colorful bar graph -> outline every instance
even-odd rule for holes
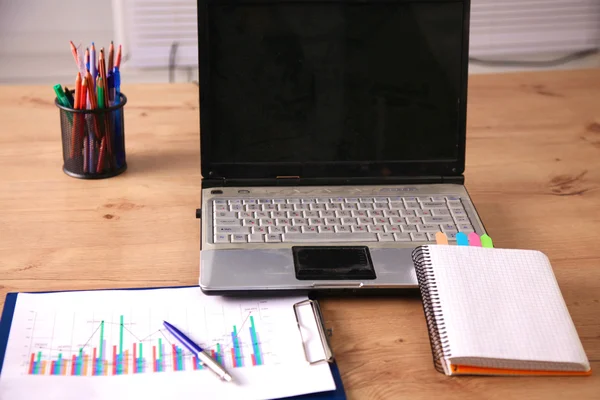
[[[84,357],[83,369],[82,373],[79,374],[84,376],[87,375],[88,368],[89,364],[89,357],[86,353],[86,355],[84,355]]]
[[[254,354],[252,355],[253,365],[263,365],[262,356],[259,345],[258,334],[257,334],[253,316],[251,314],[250,319],[250,333],[252,344],[253,352]]]
[[[233,345],[232,352],[234,355],[234,362],[233,360],[234,367],[242,367],[243,365],[243,357],[242,359],[240,340],[238,334],[236,325],[234,325],[233,328],[233,332],[231,333]]]
[[[64,350],[54,356],[45,355],[40,351],[30,353],[27,360],[26,372],[30,375],[45,375],[98,376],[160,372],[172,369],[174,371],[201,370],[206,368],[199,359],[175,344],[166,344],[161,337],[157,337],[150,343],[146,341],[129,344],[124,342],[125,326],[124,315],[119,317],[119,334],[117,340],[116,331],[112,331],[104,320],[100,321],[89,341],[89,347],[80,348],[75,351]],[[249,327],[245,326],[243,340],[246,347],[242,346],[241,332],[237,330],[239,325],[233,325],[230,333],[231,343],[216,343],[215,349],[210,351],[211,356],[220,364],[224,364],[226,356],[231,352],[231,364],[236,368],[247,366],[257,366],[264,365],[261,341],[254,316],[249,315]],[[144,342],[152,349],[146,356],[143,350]],[[124,345],[130,348],[125,351]],[[244,355],[247,350],[250,354]]]
[[[34,373],[35,361],[35,355],[36,354],[32,353],[30,358],[30,362],[28,372],[30,375]]]

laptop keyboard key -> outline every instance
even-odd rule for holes
[[[281,235],[279,234],[269,234],[267,235],[266,236],[266,242],[271,242],[269,243],[277,242],[281,242]]]
[[[246,243],[247,241],[247,235],[236,234],[231,236],[231,242],[234,243]]]
[[[301,229],[302,232],[305,233],[314,233],[318,232],[318,227],[314,226],[302,226]]]
[[[436,232],[440,231],[440,226],[435,224],[421,224],[417,225],[417,230],[420,232]]]
[[[264,235],[262,234],[252,234],[248,236],[248,242],[252,243],[263,242],[264,242]]]
[[[227,234],[216,234],[214,237],[214,243],[229,243],[229,235]]]
[[[447,209],[431,209],[431,215],[434,216],[448,216],[450,215],[450,211]]]
[[[299,234],[291,233],[287,233],[283,235],[283,241],[286,242],[309,243],[328,242],[337,242],[341,243],[348,242],[377,242],[377,237],[376,233],[360,232],[355,233],[346,233],[342,234],[338,233],[303,233]]]
[[[459,224],[457,227],[460,233],[461,232],[466,233],[470,233],[474,232],[474,231],[473,227],[469,224]]]
[[[451,223],[449,224],[443,224],[442,223],[441,228],[444,233],[448,233],[453,232],[455,233],[458,232],[455,225]]]
[[[306,218],[319,218],[319,212],[317,211],[304,211],[303,213],[303,217]]]
[[[250,227],[216,227],[215,231],[216,235],[223,234],[249,234],[250,232]]]
[[[446,202],[431,202],[426,201],[421,203],[422,209],[441,208],[445,208],[447,207]]]
[[[266,234],[268,231],[267,227],[263,226],[255,226],[253,227],[252,228],[252,233],[254,234],[258,234],[258,233],[262,234]]]
[[[460,224],[470,224],[470,221],[468,217],[464,216],[455,216],[454,219],[455,223]]]
[[[285,229],[285,233],[300,233],[301,231],[301,227],[295,226],[286,226]]]
[[[420,209],[421,207],[418,202],[407,202],[409,201],[405,202],[405,208],[408,209]]]
[[[394,241],[394,239],[393,234],[389,233],[378,233],[377,236],[379,241],[382,242],[390,242]]]
[[[407,217],[405,218],[406,224],[411,224],[413,225],[417,224],[421,224],[422,222],[421,218],[417,217]]]
[[[398,210],[405,209],[404,204],[405,203],[397,202],[391,202],[390,204],[389,202],[390,209],[394,210]]]
[[[448,216],[440,217],[432,217],[434,216],[429,217],[425,216],[424,218],[423,216],[423,222],[426,224],[437,224],[452,223],[454,222],[452,218]]]
[[[402,232],[417,232],[417,228],[416,225],[405,224],[401,224],[403,225],[400,225]]]
[[[415,216],[415,210],[411,210],[402,209],[400,210],[399,210],[401,218],[402,217],[408,217]]]
[[[411,241],[411,238],[409,233],[393,233],[395,241]]]
[[[446,234],[448,241],[456,241],[456,237],[457,233],[455,232],[448,232]]]
[[[258,226],[259,224],[259,220],[255,219],[244,219],[243,221],[243,225],[246,226]]]
[[[427,235],[429,241],[435,241],[436,239],[436,233],[432,232],[428,232]]]
[[[215,221],[215,225],[218,226],[241,226],[241,221],[238,219],[218,219]]]
[[[427,237],[426,233],[418,232],[411,232],[410,235],[412,240],[415,241],[428,241],[428,237]]]
[[[351,230],[350,226],[346,226],[338,225],[339,226],[335,226],[334,228],[337,234],[338,233],[350,233],[351,231]]]
[[[236,212],[232,212],[220,211],[215,213],[214,212],[214,217],[218,219],[219,218],[235,218],[237,217]],[[252,217],[251,213],[250,216],[251,217]]]

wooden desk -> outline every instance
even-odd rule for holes
[[[334,331],[332,341],[347,391],[351,399],[433,398],[442,397],[461,399],[550,398],[600,398],[600,254],[598,242],[600,218],[600,70],[472,77],[469,96],[468,141],[466,182],[478,209],[497,246],[539,249],[548,254],[595,374],[587,378],[448,378],[434,371],[421,304],[418,298],[380,299],[333,299],[322,302],[327,325]],[[199,224],[194,215],[200,200],[198,87],[191,85],[128,86],[123,89],[130,99],[125,111],[128,171],[119,177],[98,181],[84,181],[68,177],[62,171],[59,122],[50,87],[1,87],[0,96],[0,306],[7,291],[23,291],[196,284],[198,277]]]

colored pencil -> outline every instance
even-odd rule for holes
[[[86,69],[89,70],[90,68],[90,53],[88,48],[86,48],[85,55],[85,61]]]
[[[93,78],[92,84],[94,85],[94,90],[95,88],[95,80],[97,76],[98,71],[97,69],[96,52],[95,45],[92,41],[92,44],[90,48],[90,67],[89,69]]]
[[[114,62],[114,45],[112,41],[111,42],[109,46],[108,65],[108,71],[112,71],[113,70]]]
[[[121,59],[122,53],[122,47],[123,46],[119,45],[116,58],[115,65],[116,68],[120,68]]]
[[[72,159],[74,157],[78,134],[79,133],[80,117],[77,113],[75,113],[71,132],[70,158]],[[82,86],[81,75],[78,71],[75,84],[76,86],[74,100],[74,109],[79,110],[81,106],[80,106]]]
[[[79,61],[77,49],[73,42],[72,41],[68,42],[70,43],[71,51],[74,58],[75,62],[79,69]]]

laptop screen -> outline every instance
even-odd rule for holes
[[[206,28],[210,65],[208,94],[210,101],[210,159],[216,163],[282,163],[407,162],[455,160],[459,157],[461,70],[463,54],[463,1],[388,1],[350,2],[285,1],[209,2]]]

